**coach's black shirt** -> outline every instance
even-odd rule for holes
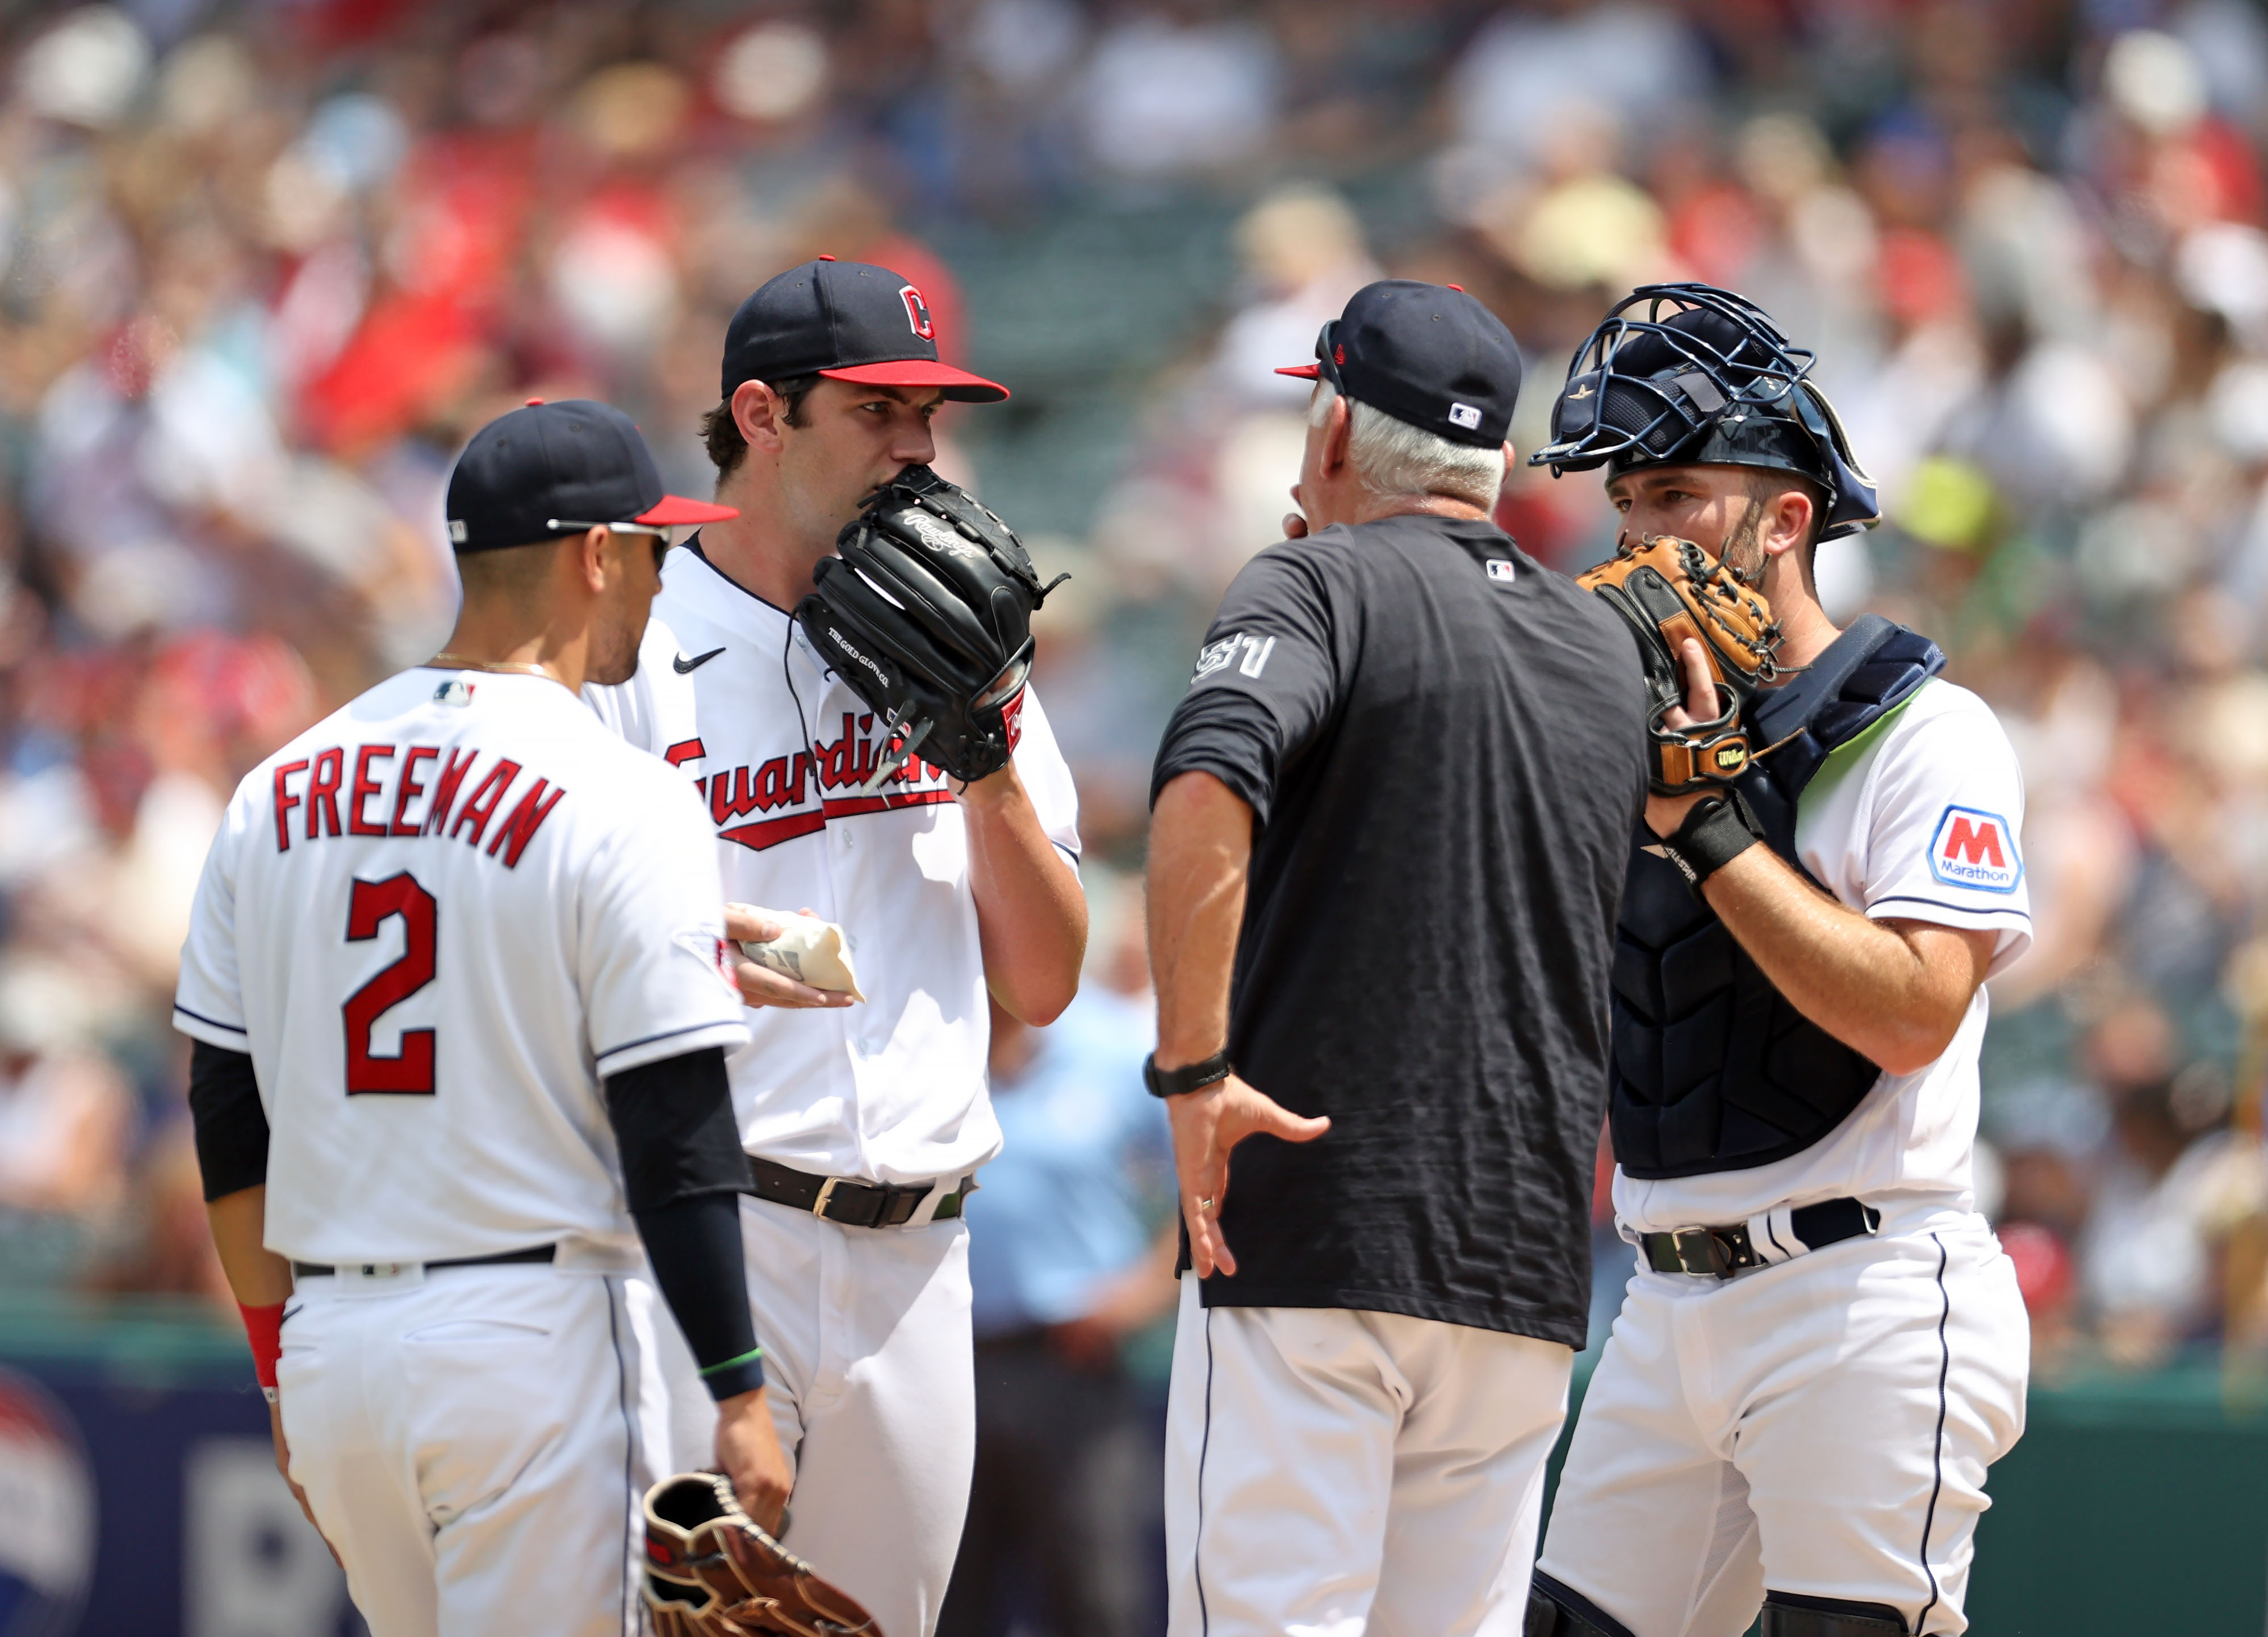
[[[1645,701],[1631,634],[1598,599],[1538,564],[1491,523],[1416,515],[1324,530],[1260,553],[1229,588],[1160,748],[1152,791],[1192,770],[1217,775],[1256,813],[1249,891],[1234,969],[1228,1047],[1239,1073],[1292,1110],[1333,1119],[1329,1134],[1305,1146],[1255,1137],[1237,1147],[1220,1224],[1241,1271],[1204,1281],[1206,1305],[1338,1307],[1403,1314],[1584,1345],[1589,1293],[1588,1210],[1609,1063],[1608,996],[1614,924],[1645,785]]]

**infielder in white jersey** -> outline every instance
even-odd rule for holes
[[[674,765],[704,800],[737,940],[760,934],[764,922],[744,906],[810,911],[843,926],[865,999],[858,1004],[741,962],[751,1043],[729,1060],[735,1110],[757,1193],[743,1210],[749,1289],[767,1351],[772,1407],[796,1469],[793,1546],[832,1573],[893,1637],[932,1631],[958,1547],[974,1456],[974,1381],[963,1198],[1001,1140],[985,1088],[990,994],[1027,1023],[1050,1021],[1074,996],[1086,933],[1072,784],[1036,697],[1027,689],[1011,765],[965,787],[917,760],[865,793],[884,746],[880,723],[806,641],[790,613],[867,496],[905,468],[933,458],[930,418],[943,400],[998,402],[1005,390],[940,362],[921,293],[887,269],[822,259],[782,273],[747,299],[728,328],[720,403],[705,423],[721,502],[740,512],[669,557],[637,675],[628,687],[591,690],[600,717]]]
[[[1738,1637],[1761,1612],[1764,1637],[1958,1633],[1987,1469],[2021,1434],[2029,1361],[2028,1321],[2010,1264],[1974,1205],[1970,1173],[1988,977],[2023,954],[2031,936],[2020,852],[2023,793],[2014,751],[1986,705],[1942,677],[1935,644],[1874,615],[1838,631],[1819,607],[1811,565],[1815,542],[1871,525],[1876,499],[1823,395],[1803,379],[1812,362],[1749,302],[1705,284],[1642,288],[1577,353],[1539,461],[1576,470],[1602,466],[1627,535],[1687,538],[1761,588],[1780,621],[1790,680],[1750,706],[1749,741],[1767,748],[1726,796],[1653,797],[1633,844],[1616,941],[1610,1102],[1617,1222],[1642,1255],[1582,1407],[1535,1579],[1528,1637]],[[1719,714],[1697,644],[1685,644],[1690,719]]]
[[[666,497],[636,428],[605,405],[570,402],[514,410],[477,433],[452,476],[447,505],[466,598],[448,652],[370,690],[267,759],[238,788],[206,864],[182,960],[175,1025],[195,1039],[191,1101],[212,1227],[271,1401],[278,1463],[345,1567],[352,1596],[376,1637],[636,1637],[644,1487],[668,1471],[653,1297],[640,1245],[718,1404],[712,1457],[759,1519],[777,1525],[790,1479],[773,1428],[743,1279],[737,1201],[748,1173],[733,1127],[723,1057],[747,1036],[725,961],[717,871],[703,816],[681,778],[593,722],[577,689],[630,675],[670,525],[730,516],[727,509]]]

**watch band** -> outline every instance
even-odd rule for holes
[[[1165,1098],[1199,1090],[1225,1080],[1233,1072],[1226,1048],[1205,1059],[1169,1071],[1157,1067],[1154,1052],[1144,1059],[1143,1073],[1145,1086],[1152,1096]]]

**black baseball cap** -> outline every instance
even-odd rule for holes
[[[637,425],[623,413],[601,402],[575,399],[549,403],[534,400],[480,428],[460,456],[449,480],[446,507],[451,542],[459,554],[534,543],[600,525],[639,525],[656,527],[718,521],[738,516],[736,509],[667,494]]]
[[[1349,300],[1341,317],[1322,326],[1314,364],[1280,368],[1278,373],[1329,381],[1339,393],[1454,442],[1494,448],[1506,441],[1523,372],[1518,344],[1506,327],[1479,301],[1456,286],[1384,279],[1364,287]]]
[[[737,387],[749,380],[774,381],[812,373],[871,385],[941,388],[947,401],[996,403],[1010,396],[1006,387],[940,361],[927,303],[916,285],[887,268],[822,256],[774,277],[744,301],[728,325],[722,365],[722,396],[729,400]]]

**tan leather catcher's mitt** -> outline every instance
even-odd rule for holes
[[[798,1637],[882,1637],[879,1628],[863,1608],[759,1527],[740,1505],[728,1479],[718,1473],[680,1474],[654,1486],[645,1496],[647,1572],[643,1590],[659,1637],[750,1637],[760,1633]]]
[[[1600,595],[1630,623],[1637,638],[1653,702],[1649,717],[1653,754],[1649,787],[1658,794],[1675,795],[1734,782],[1756,753],[1742,722],[1750,697],[1779,675],[1775,658],[1781,636],[1764,599],[1690,542],[1657,535],[1634,545],[1624,542],[1614,557],[1580,574],[1576,582]],[[1676,654],[1683,639],[1698,638],[1712,672],[1719,709],[1712,719],[1679,731],[1664,724],[1668,711],[1685,703],[1685,679]]]

